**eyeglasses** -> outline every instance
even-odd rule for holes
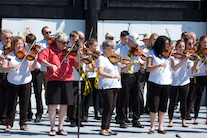
[[[51,34],[51,31],[47,31],[49,32],[44,32],[47,34]]]
[[[63,45],[70,43],[68,41],[66,42],[57,41],[59,42],[63,44],[65,44]]]
[[[12,37],[5,37],[7,38],[3,38],[7,40],[10,39],[11,41]]]

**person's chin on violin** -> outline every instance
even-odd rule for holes
[[[2,71],[8,72],[7,78],[8,82],[9,102],[7,114],[7,118],[6,122],[7,126],[4,131],[10,131],[13,126],[13,124],[15,116],[15,109],[17,101],[18,95],[20,95],[19,97],[21,110],[20,127],[21,130],[27,131],[29,130],[26,126],[25,122],[27,121],[27,113],[29,98],[30,92],[29,94],[30,88],[30,83],[32,79],[32,76],[30,71],[35,69],[37,60],[35,58],[33,61],[23,60],[18,58],[18,53],[24,49],[25,44],[25,40],[22,38],[18,36],[14,37],[13,37],[11,45],[11,47],[13,51],[6,55],[6,57],[11,59],[10,61],[8,60],[4,60],[4,62],[2,66]]]
[[[115,51],[115,42],[111,40],[107,40],[102,43],[103,48],[103,54],[98,57],[97,62],[98,73],[99,75],[98,88],[100,92],[101,96],[103,100],[104,105],[103,109],[102,118],[101,130],[99,134],[102,135],[108,136],[111,135],[117,135],[117,133],[111,130],[110,129],[110,121],[112,114],[113,110],[116,105],[117,98],[119,89],[121,88],[121,82],[120,80],[121,78],[118,71],[118,65],[116,65],[112,64],[109,60],[109,57],[111,57]]]
[[[38,54],[38,62],[42,65],[47,67],[46,75],[47,85],[47,90],[46,103],[48,106],[48,110],[50,121],[51,126],[51,130],[48,134],[52,136],[56,135],[55,123],[56,109],[59,103],[60,105],[59,118],[58,133],[56,134],[63,135],[67,135],[68,133],[63,130],[63,125],[67,110],[68,105],[72,105],[74,103],[73,82],[74,77],[73,76],[74,71],[73,70],[72,66],[77,67],[78,65],[78,60],[77,56],[73,56],[69,55],[62,56],[62,52],[66,47],[68,43],[68,38],[66,34],[62,32],[57,32],[55,35],[55,39],[48,47]]]

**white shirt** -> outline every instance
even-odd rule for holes
[[[41,65],[38,61],[36,64],[36,69],[41,69]],[[27,45],[26,44],[25,48],[27,51],[31,48]],[[38,56],[37,54],[36,56]]]
[[[2,42],[0,42],[0,55],[4,55],[4,44],[3,46]],[[4,73],[1,71],[1,66],[2,66],[0,63],[0,73]]]
[[[150,50],[147,57],[152,57],[152,64],[153,66],[156,65],[163,63],[167,63],[167,68],[166,66],[165,70],[164,67],[158,67],[154,70],[150,72],[149,78],[148,80],[156,84],[163,85],[170,85],[172,82],[172,71],[171,64],[171,60],[170,58],[168,62],[167,62],[168,58],[166,58],[162,57],[161,59],[155,55],[154,49]],[[164,71],[163,73],[163,68],[164,70]]]
[[[43,39],[43,40],[37,42],[36,45],[40,46],[42,50],[48,47],[49,45],[49,43]],[[47,67],[45,67],[41,65],[41,66],[40,70],[44,72],[48,71],[47,70]]]
[[[201,68],[198,71],[195,71],[193,73],[194,76],[206,76],[207,74],[206,74],[206,67],[207,65],[203,64],[202,67],[201,64],[203,63],[201,61],[198,61],[198,64],[196,65]],[[207,59],[207,55],[203,54],[206,60]],[[201,67],[200,66],[201,66]]]
[[[10,69],[8,72],[7,79],[9,83],[17,85],[27,84],[27,83],[31,82],[32,78],[31,71],[30,73],[29,67],[30,61],[26,60],[25,59],[17,71],[14,69]],[[4,61],[8,62],[9,64],[9,66],[11,66],[19,64],[23,61],[22,60],[17,58],[14,54],[15,53],[11,52],[5,56],[11,59],[10,61],[9,61],[5,59]]]
[[[189,59],[187,60],[182,64],[180,68],[179,68],[175,71],[173,73],[173,80],[171,86],[182,86],[186,85],[190,83],[190,80],[188,74],[188,67],[191,71],[192,66],[191,62]],[[181,59],[174,58],[175,65],[176,64],[177,64],[183,60]]]
[[[80,74],[74,66],[72,66],[72,67],[74,71],[74,75],[73,73],[74,79],[73,81],[79,81]],[[87,72],[85,71],[86,69],[86,64],[82,61],[80,61],[80,64],[84,72]],[[83,80],[81,76],[80,80],[82,81]]]
[[[115,51],[120,48],[127,45],[128,44],[124,45],[121,43],[120,43],[116,45],[115,50]]]
[[[105,72],[111,75],[116,75],[120,74],[118,72],[118,67],[114,65],[110,62],[106,56],[100,55],[97,60],[97,64],[96,62],[97,68],[102,67],[104,67],[104,72]],[[101,88],[106,89],[117,88],[121,88],[121,81],[116,78],[104,78],[100,76],[99,75],[98,88],[99,89],[103,89]]]
[[[190,60],[189,61],[189,66],[190,68],[188,70],[188,74],[189,78],[194,78],[193,71],[192,73],[191,69],[194,64],[194,61]]]
[[[125,56],[130,56],[128,55],[129,53],[130,47],[128,45],[124,45],[126,46],[123,46],[119,48],[114,52],[122,57]],[[139,69],[140,71],[140,65],[138,64],[134,65],[131,67],[131,72],[128,72],[128,70],[124,73],[131,74],[138,72]],[[136,58],[137,61],[143,64],[145,63],[138,55],[138,57],[133,55],[132,53],[131,56],[131,60],[134,60]],[[124,64],[122,64],[122,66],[127,66]]]

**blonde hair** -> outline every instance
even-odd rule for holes
[[[15,45],[19,40],[23,40],[22,41],[24,45],[25,48],[25,39],[19,36],[14,36],[12,39],[11,44],[11,48],[14,52],[15,50]]]
[[[152,43],[152,39],[156,36],[158,37],[158,34],[154,33],[152,33],[146,46],[148,48],[152,48],[153,47]]]
[[[114,41],[112,40],[107,40],[102,43],[103,50],[107,48],[107,47],[111,48],[115,48],[116,45]]]

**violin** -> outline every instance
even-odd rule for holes
[[[170,56],[172,49],[173,51],[173,46],[169,45],[171,46],[167,46],[169,47],[162,52],[162,56],[166,58]]]
[[[3,58],[9,61],[11,61],[11,59],[7,57]]]
[[[206,47],[203,51],[203,54],[207,55],[207,49]]]
[[[114,53],[110,58],[109,56],[109,59],[112,64],[116,64],[122,60],[122,63],[127,65],[131,63],[131,58],[127,56],[120,57],[118,54]]]
[[[54,40],[55,42],[55,38],[54,37],[50,37],[47,42],[48,42],[49,46]]]
[[[67,48],[62,51],[62,56],[65,56],[69,53],[67,52],[71,52],[68,54],[72,56],[77,56],[78,49],[76,48],[70,49],[72,48]]]
[[[11,52],[12,51],[11,46],[11,44],[9,44],[9,45],[4,47],[4,53],[7,54]]]
[[[37,54],[42,51],[41,47],[37,45],[36,45],[32,47],[31,50],[32,53]]]
[[[17,54],[17,58],[22,59],[25,57],[25,55],[27,60],[31,61],[35,59],[36,58],[36,54],[31,53],[27,55],[27,57],[26,55],[28,51],[24,49],[23,50],[18,52]]]
[[[186,57],[186,55],[184,52],[180,51],[177,51],[177,50],[171,55],[174,56],[175,58],[182,59]],[[193,61],[197,59],[198,55],[199,54],[194,53],[190,53],[191,58],[189,59]]]
[[[143,52],[142,48],[139,46],[135,47],[137,48],[133,48],[132,47],[131,52],[134,56],[140,56],[142,60],[146,61],[147,53]]]

